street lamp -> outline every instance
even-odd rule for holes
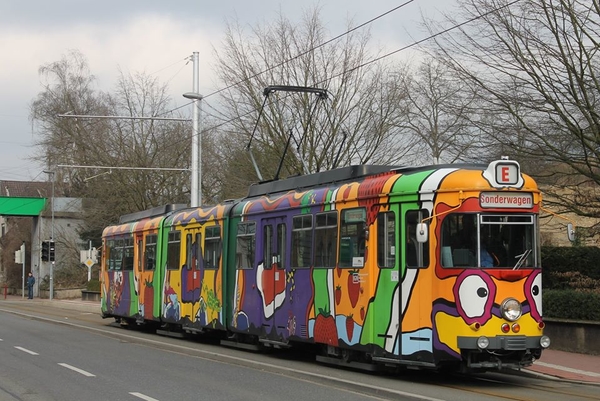
[[[188,99],[192,99],[194,106],[192,119],[193,125],[192,145],[191,168],[191,191],[190,206],[195,207],[202,206],[201,183],[202,172],[201,171],[201,140],[198,127],[199,125],[199,115],[200,107],[203,96],[199,94],[198,63],[198,52],[193,52],[193,59],[194,70],[193,79],[193,92],[187,92],[182,95]]]
[[[54,241],[54,203],[55,199],[54,184],[54,176],[55,172],[51,171],[45,170],[44,173],[48,174],[49,178],[51,178],[52,182],[51,206],[51,241]],[[53,298],[53,270],[55,262],[52,257],[50,268],[49,291],[49,299],[52,300]]]

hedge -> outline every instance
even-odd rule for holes
[[[600,321],[600,294],[597,293],[571,290],[543,290],[543,315],[547,318],[555,318],[575,320],[596,321]]]
[[[567,319],[600,321],[600,248],[596,247],[542,247],[541,251],[543,275],[542,283],[543,289],[543,317]]]

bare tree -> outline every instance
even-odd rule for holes
[[[59,114],[141,117],[163,115],[169,110],[170,102],[166,87],[153,78],[141,73],[133,75],[122,73],[113,93],[104,93],[94,89],[94,77],[89,72],[87,62],[81,53],[74,51],[59,61],[41,67],[40,72],[45,79],[44,89],[32,103],[32,117],[38,123],[40,139],[40,151],[38,158],[54,169],[59,165],[101,166],[105,168],[56,168],[57,196],[74,196],[86,199],[86,228],[96,234],[87,234],[86,238],[98,237],[103,227],[116,221],[120,215],[168,203],[185,203],[189,198],[189,183],[191,124],[171,121],[130,119],[60,118]]]
[[[191,129],[189,125],[171,121],[132,119],[118,119],[110,121],[110,130],[98,149],[98,159],[101,165],[110,166],[125,166],[145,170],[113,170],[111,174],[101,177],[110,181],[112,187],[111,191],[116,194],[127,193],[127,199],[119,199],[119,203],[127,203],[129,210],[142,210],[158,205],[189,198],[189,173],[185,171],[172,171],[160,170],[172,168],[189,169],[190,165],[189,145],[191,140]],[[114,93],[107,95],[108,112],[113,115],[137,117],[162,115],[170,109],[170,99],[167,93],[168,88],[156,80],[144,74],[126,75],[122,73]]]
[[[460,0],[461,16],[449,19],[451,24],[473,20],[451,34],[438,37],[435,50],[462,79],[478,89],[481,96],[478,103],[482,111],[482,118],[476,122],[481,130],[499,146],[509,149],[524,159],[529,168],[541,182],[554,185],[555,205],[583,216],[600,217],[600,194],[597,190],[600,180],[600,81],[598,77],[600,39],[600,2],[596,0]]]
[[[274,178],[282,156],[284,171],[288,174],[314,172],[356,163],[397,163],[406,152],[406,141],[399,141],[390,134],[396,129],[394,122],[399,109],[395,98],[391,97],[394,87],[391,80],[389,67],[382,63],[374,63],[375,55],[369,52],[369,33],[353,32],[334,41],[326,41],[327,32],[316,8],[305,13],[301,23],[296,26],[283,16],[266,26],[256,26],[248,33],[234,22],[228,25],[222,50],[217,52],[217,73],[222,82],[228,84],[228,89],[221,92],[222,119],[230,123],[220,130],[227,135],[230,154],[227,171],[239,172],[235,178],[241,182],[255,182],[258,176],[252,171],[250,159],[243,152],[253,133],[252,148],[265,179]],[[263,89],[272,85],[288,85],[326,89],[329,95],[327,99],[317,98],[311,93],[274,92],[266,101],[264,114],[258,119],[259,111],[264,103]],[[236,139],[237,146],[230,146],[231,137]]]
[[[93,138],[101,138],[108,129],[105,121],[95,121],[91,120],[79,121],[60,118],[60,114],[106,115],[106,109],[102,98],[102,94],[95,89],[95,77],[90,73],[86,59],[80,52],[73,50],[60,60],[41,66],[39,70],[43,89],[32,103],[30,117],[36,124],[39,137],[36,158],[46,164],[50,168],[54,168],[59,164],[80,164],[93,152]],[[77,171],[59,171],[57,177],[57,182],[62,184],[57,187],[57,196],[72,194],[70,183],[77,181]]]
[[[412,153],[416,159],[422,163],[431,163],[454,162],[458,160],[473,159],[475,149],[479,148],[478,131],[471,126],[475,96],[470,87],[457,78],[450,69],[432,58],[427,58],[420,62],[414,74],[400,73],[400,85],[405,96],[401,101],[404,110],[403,117],[399,122],[401,129],[412,134],[414,147]]]

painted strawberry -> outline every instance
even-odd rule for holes
[[[354,325],[355,323],[353,319],[353,315],[349,315],[346,319],[346,327],[348,339],[350,341],[352,340],[354,329]]]
[[[365,314],[365,310],[364,307],[361,307],[360,311],[360,315],[361,321],[364,321]]]
[[[340,278],[342,274],[342,269],[338,266],[336,266],[336,271],[338,278]]]
[[[328,310],[319,309],[319,313],[315,319],[314,332],[314,341],[317,343],[322,343],[338,347],[338,340],[337,329],[335,324],[335,320]]]
[[[337,285],[339,286],[336,286],[335,295],[335,299],[336,305],[339,305],[341,301],[341,297],[342,295],[341,290],[341,286]]]
[[[145,283],[143,305],[144,303],[144,318],[151,319],[153,318],[154,294],[153,282],[146,280]]]
[[[350,301],[352,308],[354,308],[358,302],[360,291],[360,279],[358,271],[354,270],[349,272],[348,281],[347,279],[348,285],[348,293]]]
[[[367,226],[370,226],[375,220],[379,211],[379,206],[377,205],[381,202],[379,196],[382,192],[385,185],[390,177],[390,173],[384,173],[372,176],[364,180],[360,185],[358,191],[359,205],[365,207],[367,211]]]
[[[265,269],[263,264],[261,262],[256,271],[258,289],[261,295],[263,304],[263,311],[265,318],[270,319],[276,310],[283,305],[286,295],[286,281],[285,272],[282,272],[278,267],[277,263],[274,263],[270,269]]]

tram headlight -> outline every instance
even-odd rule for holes
[[[513,298],[508,298],[504,300],[501,306],[501,311],[502,315],[506,320],[511,321],[515,321],[521,317],[522,313],[522,306],[520,302]]]
[[[541,347],[545,349],[549,347],[551,342],[549,337],[545,335],[540,338],[540,343]]]
[[[489,340],[487,337],[483,336],[482,336],[477,339],[477,345],[479,349],[487,349],[487,348],[489,345]]]

